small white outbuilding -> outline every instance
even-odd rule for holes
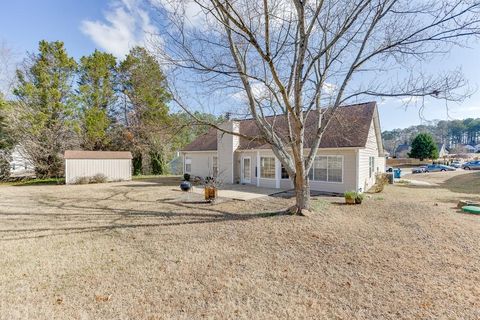
[[[64,155],[65,165],[65,180],[66,184],[74,184],[81,178],[90,178],[98,175],[102,175],[106,177],[107,181],[127,181],[132,179],[132,154],[127,151],[87,151],[67,150]]]

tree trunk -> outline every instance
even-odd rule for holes
[[[310,188],[308,179],[302,174],[297,174],[294,179],[295,189],[296,202],[292,213],[296,215],[304,215],[302,211],[310,209]]]

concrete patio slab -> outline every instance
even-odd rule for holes
[[[218,189],[218,197],[223,198],[227,198],[237,200],[246,201],[266,197],[273,194],[280,193],[286,191],[286,189],[264,188],[248,185],[225,185]],[[198,186],[193,188],[192,192],[199,194],[204,194],[204,187]]]

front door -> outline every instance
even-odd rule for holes
[[[242,183],[251,183],[251,158],[249,157],[246,157],[242,158]]]

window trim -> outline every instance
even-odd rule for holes
[[[184,156],[184,173],[186,173],[191,174],[192,166],[192,159],[190,157],[186,156]],[[190,170],[188,172],[187,169],[187,164],[191,165],[190,166]]]
[[[273,156],[260,156],[260,161],[259,165],[260,171],[260,176],[257,178],[265,180],[271,180],[275,181],[276,179],[276,173],[275,175],[276,169],[277,171],[275,157]],[[264,172],[264,171],[261,166],[262,166],[262,158],[269,158],[273,159],[274,169],[274,176],[275,177],[271,178],[262,177],[262,175]]]
[[[211,167],[212,177],[217,178],[218,176],[218,157],[217,155],[213,155],[212,158],[212,165]],[[216,167],[217,171],[215,174],[214,166],[215,160],[216,158]]]
[[[327,157],[327,179],[326,181],[320,180],[314,180],[314,172],[315,158],[310,170],[312,170],[313,172],[313,177],[311,180],[309,177],[309,181],[315,183],[319,183],[338,184],[344,184],[345,180],[344,181],[345,164],[344,160],[345,156],[343,155],[337,155],[333,154],[327,155],[322,154],[320,155],[318,154],[314,157]],[[340,157],[342,162],[342,170],[341,181],[328,181],[328,176],[329,178],[328,171],[328,158],[330,157]],[[310,175],[310,171],[309,171],[308,175]]]
[[[280,173],[280,180],[290,180],[290,178],[288,172],[284,166],[285,165],[281,164]],[[282,175],[282,171],[284,168],[286,172],[288,177],[287,178],[283,178]]]

